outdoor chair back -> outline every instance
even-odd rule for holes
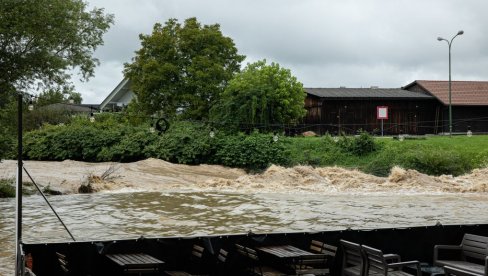
[[[342,265],[342,269],[341,276],[364,276],[364,256],[362,252],[361,246],[359,244],[344,240],[340,240],[340,242],[343,254]]]

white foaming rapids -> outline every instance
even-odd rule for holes
[[[26,161],[25,165],[38,184],[67,193],[76,193],[81,183],[92,176],[93,182],[93,187],[96,192],[115,192],[154,191],[165,192],[181,190],[190,191],[213,191],[247,193],[319,193],[326,194],[349,193],[353,194],[366,193],[421,193],[428,194],[451,193],[488,193],[488,168],[476,169],[469,174],[457,177],[447,175],[437,176],[429,176],[413,170],[407,170],[397,167],[393,168],[388,177],[378,177],[355,170],[336,167],[315,168],[308,166],[298,166],[287,168],[273,165],[261,174],[246,174],[243,170],[211,165],[204,165],[194,166],[174,164],[156,159],[148,159],[132,163],[91,163],[72,161],[55,162],[37,161]],[[16,161],[8,160],[0,163],[0,178],[15,178]],[[109,178],[101,179],[100,176],[110,168],[115,169]]]
[[[198,186],[204,189],[214,189],[238,192],[261,192],[272,193],[276,192],[293,193],[322,193],[326,194],[339,193],[396,193],[400,192],[407,193],[455,193],[478,192],[488,192],[488,180],[484,177],[488,172],[488,168],[476,170],[471,174],[455,177],[443,175],[438,177],[425,175],[414,170],[405,170],[399,167],[394,167],[388,177],[378,177],[353,170],[336,167],[315,168],[307,166],[298,166],[291,168],[285,168],[277,166],[272,166],[262,174],[250,175],[244,175],[234,180],[224,180],[212,179]]]

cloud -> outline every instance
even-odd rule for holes
[[[383,87],[400,87],[416,79],[447,79],[448,48],[446,43],[437,41],[438,35],[449,39],[461,29],[465,31],[464,35],[455,39],[452,49],[453,75],[466,80],[488,80],[488,62],[487,57],[488,41],[487,34],[488,18],[484,15],[488,7],[488,1],[439,0],[421,1],[396,0],[392,1],[376,0],[361,1],[357,0],[303,0],[299,1],[287,0],[206,0],[146,0],[142,1],[124,0],[89,0],[90,5],[105,8],[106,12],[115,14],[115,24],[105,36],[105,45],[96,51],[96,55],[103,64],[96,70],[96,77],[85,84],[77,84],[78,90],[83,93],[85,103],[101,101],[122,79],[123,62],[129,62],[140,45],[138,35],[150,33],[155,22],[163,23],[170,18],[177,18],[181,23],[186,18],[195,16],[204,24],[220,23],[223,34],[233,39],[240,53],[248,56],[244,63],[264,59],[276,62],[292,71],[305,86],[324,87],[346,86],[351,87],[368,87],[372,85]]]

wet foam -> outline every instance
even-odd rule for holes
[[[306,192],[321,193],[379,193],[383,194],[400,192],[407,193],[429,193],[433,194],[446,193],[488,193],[488,182],[485,176],[488,172],[488,168],[474,171],[470,174],[459,177],[445,176],[431,176],[412,170],[407,170],[395,166],[388,177],[379,177],[363,173],[357,170],[353,170],[337,167],[314,168],[309,166],[299,166],[291,168],[285,168],[274,165],[261,174],[241,176],[235,180],[227,180],[213,179],[199,185],[201,189],[210,188],[229,191],[252,192],[275,192],[298,193]]]
[[[76,193],[80,184],[91,176],[95,191],[154,191],[183,190],[203,191],[207,190],[246,193],[321,193],[325,194],[346,193],[354,194],[375,193],[387,194],[392,193],[425,193],[429,194],[450,193],[488,193],[488,168],[475,169],[471,173],[457,177],[448,175],[436,176],[430,176],[417,171],[394,167],[388,177],[379,177],[367,174],[357,170],[338,167],[328,167],[316,168],[309,166],[297,166],[289,168],[273,165],[261,174],[246,174],[243,170],[211,165],[204,165],[194,166],[174,164],[153,158],[132,163],[90,163],[67,160],[62,162],[26,161],[26,166],[38,183],[42,186],[50,185],[51,188],[60,190],[66,193]],[[16,162],[11,160],[0,163],[0,170],[6,177],[10,173],[15,176]],[[112,166],[117,166],[116,176],[105,180],[98,177]]]

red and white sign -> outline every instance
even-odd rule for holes
[[[388,107],[386,106],[377,106],[377,119],[381,120],[388,119]]]

